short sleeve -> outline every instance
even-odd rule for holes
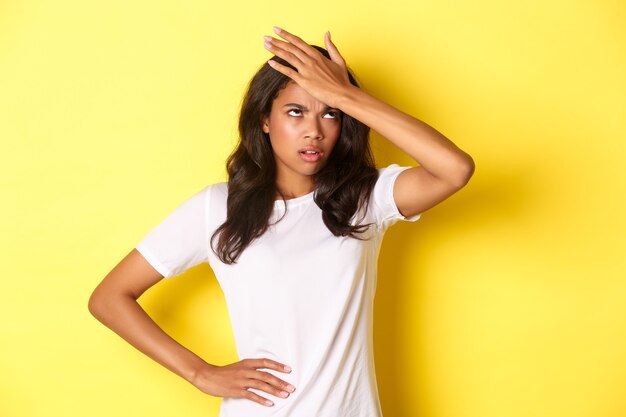
[[[135,247],[158,272],[166,278],[180,275],[188,269],[208,260],[207,211],[207,202],[209,186],[207,186],[181,204],[163,220],[151,230]]]
[[[422,214],[418,214],[408,217],[403,216],[398,209],[393,196],[394,184],[399,174],[405,170],[411,168],[407,166],[400,166],[395,163],[384,168],[379,169],[379,176],[372,192],[372,203],[371,205],[377,225],[384,230],[395,223],[399,220],[414,222],[420,218]]]

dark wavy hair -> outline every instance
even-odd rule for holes
[[[278,192],[276,185],[276,164],[270,141],[262,129],[262,118],[269,116],[274,100],[291,79],[265,63],[252,78],[242,102],[239,120],[239,142],[226,161],[228,178],[227,219],[211,236],[211,247],[222,262],[232,265],[248,245],[267,230],[274,205],[275,197]],[[315,186],[314,201],[321,209],[324,223],[335,236],[348,236],[362,240],[360,235],[370,224],[351,224],[351,219],[361,209],[366,207],[378,175],[369,143],[369,127],[348,115],[343,113],[340,135],[325,165],[314,177]],[[292,65],[275,55],[273,60],[296,70]],[[349,83],[359,87],[352,73],[348,69]],[[311,45],[329,59],[329,53],[322,47]],[[217,249],[214,243],[217,238]]]

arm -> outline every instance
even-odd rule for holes
[[[260,389],[277,396],[284,390],[293,392],[288,383],[279,379],[270,373],[256,370],[260,368],[274,369],[281,372],[286,372],[282,364],[266,358],[258,359],[247,359],[225,366],[211,365],[177,342],[164,332],[148,315],[136,301],[145,291],[164,277],[153,268],[137,250],[133,249],[103,280],[96,288],[89,299],[88,309],[97,319],[139,350],[173,372],[182,377],[207,394],[219,397],[242,397],[265,405],[269,405],[264,398],[248,390],[249,387]]]
[[[427,124],[383,102],[354,86],[350,85],[338,100],[340,109],[375,130],[414,159],[420,166],[405,170],[397,178],[394,189],[394,199],[399,210],[405,217],[421,213],[442,201],[460,189],[468,182],[474,171],[474,163],[471,157],[439,132]]]
[[[394,199],[398,208],[403,215],[408,216],[420,213],[442,201],[464,186],[474,173],[474,163],[471,157],[461,150],[443,135],[425,123],[383,102],[352,85],[349,81],[345,62],[337,49],[330,39],[330,33],[326,34],[325,41],[331,60],[326,59],[321,53],[297,37],[277,27],[275,32],[287,42],[267,37],[265,47],[297,68],[297,72],[290,68],[270,60],[269,64],[278,71],[288,76],[317,99],[350,115],[375,130],[414,159],[420,166],[411,168],[401,173],[396,181],[394,189]]]
[[[198,371],[205,368],[215,367],[207,363],[170,337],[154,322],[136,301],[145,291],[163,278],[161,274],[154,269],[137,250],[133,249],[104,279],[96,288],[90,297],[88,307],[93,316],[139,350],[173,372],[191,382]]]

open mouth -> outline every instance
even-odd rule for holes
[[[320,148],[313,146],[307,146],[300,149],[299,153],[302,159],[307,162],[319,162],[322,157],[322,151]]]

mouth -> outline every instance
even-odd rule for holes
[[[302,148],[298,151],[301,156],[305,161],[310,162],[315,162],[320,160],[323,154],[322,150],[319,148],[312,146],[307,146],[303,148]]]

